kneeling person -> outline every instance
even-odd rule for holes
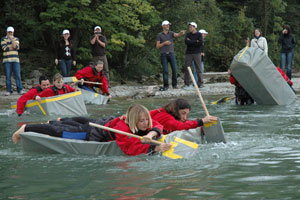
[[[98,93],[97,92],[94,88],[94,87],[98,87],[100,88],[104,95],[109,96],[110,99],[111,97],[110,93],[109,95],[108,86],[108,82],[106,78],[103,73],[103,62],[100,60],[98,60],[95,64],[95,66],[87,66],[82,69],[77,71],[75,75],[76,78],[81,81],[81,86],[78,87],[82,87],[80,88],[85,89],[94,92]],[[97,82],[102,84],[98,85],[90,83],[84,83],[84,81]]]
[[[33,87],[26,93],[19,98],[17,102],[17,112],[18,116],[21,116],[23,114],[26,103],[30,100],[34,100],[37,95],[41,92],[50,87],[50,83],[49,78],[48,78],[45,76],[40,76],[39,81],[39,85]]]
[[[53,80],[53,86],[50,87],[46,89],[40,93],[35,97],[35,100],[41,101],[41,97],[48,97],[65,94],[67,93],[74,92],[75,90],[75,89],[66,84],[64,84],[63,76],[60,74],[58,73],[54,75]]]

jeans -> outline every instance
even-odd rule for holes
[[[293,51],[286,53],[280,53],[280,68],[284,71],[286,64],[287,66],[287,77],[288,75],[289,79],[291,79],[292,73],[292,64],[294,56],[294,49]]]
[[[196,67],[194,61],[192,61],[192,69],[194,78],[197,84],[198,81],[198,77],[196,71]]]
[[[60,59],[59,62],[59,66],[61,70],[63,77],[68,77],[72,66],[72,60],[70,60]]]
[[[16,81],[17,91],[19,92],[23,89],[21,79],[21,74],[20,63],[18,62],[6,62],[4,63],[4,67],[6,78],[6,91],[12,93],[12,89],[11,78],[12,72],[14,73],[14,77]]]
[[[163,81],[164,87],[168,87],[169,86],[168,77],[168,63],[169,61],[171,66],[172,72],[172,87],[177,86],[177,68],[176,59],[174,53],[162,53],[161,56],[161,62],[163,69]]]

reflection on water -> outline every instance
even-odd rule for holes
[[[96,156],[24,153],[20,145],[13,145],[11,139],[11,133],[17,129],[17,123],[24,122],[40,122],[57,118],[25,115],[19,119],[6,108],[0,109],[0,199],[163,199],[297,199],[300,195],[299,185],[300,181],[300,126],[299,119],[300,113],[299,104],[288,106],[261,106],[257,105],[240,107],[230,103],[214,105],[206,104],[211,115],[219,116],[222,122],[228,144],[208,144],[200,145],[197,155],[189,159],[173,160],[160,156],[140,156],[136,157],[118,156]],[[157,108],[165,104],[169,99],[151,99],[136,100],[113,100],[110,104],[102,106],[89,105],[88,110],[91,117],[95,118],[110,115],[120,115],[125,113],[128,105],[135,103],[141,103],[151,109]],[[204,113],[197,97],[187,97],[192,104],[191,118],[203,117]]]

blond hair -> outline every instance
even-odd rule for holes
[[[57,80],[59,80],[63,79],[63,76],[59,73],[58,73],[54,75],[53,78],[53,82]]]
[[[129,127],[132,133],[134,133],[138,132],[137,124],[140,119],[142,114],[144,114],[148,117],[149,121],[149,123],[147,129],[150,128],[152,128],[152,122],[150,114],[148,109],[145,107],[139,104],[135,104],[129,107],[125,116],[126,116],[125,122]]]

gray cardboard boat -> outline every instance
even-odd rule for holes
[[[25,109],[29,111],[31,113],[39,114],[51,116],[51,115],[58,116],[77,116],[88,115],[87,111],[81,91],[76,91],[78,92],[74,92],[50,97],[42,98],[41,103],[37,101],[33,100],[28,101],[26,104]],[[10,107],[12,108],[16,108],[16,104],[15,104]]]
[[[43,134],[32,132],[21,133],[21,142],[24,152],[50,153],[71,154],[94,155],[113,155],[115,156],[124,155],[124,154],[119,147],[115,141],[107,142],[102,142],[88,141],[55,137]],[[176,131],[169,134],[165,136],[162,141],[169,143],[173,141],[175,137],[180,138],[193,143],[200,144],[205,143],[205,139],[200,133],[200,128],[181,131]],[[175,151],[184,151],[186,144],[179,142],[183,147]],[[183,156],[187,158],[187,155]]]
[[[92,92],[87,90],[81,89],[83,97],[85,104],[91,104],[98,105],[107,104],[107,103],[109,99],[109,97],[108,96],[100,95],[102,94]]]
[[[230,68],[234,77],[255,101],[257,104],[266,105],[288,105],[293,103],[296,101],[297,97],[290,87],[278,71],[275,66],[270,59],[261,49],[252,47],[246,47],[239,52],[234,58],[231,64]]]

